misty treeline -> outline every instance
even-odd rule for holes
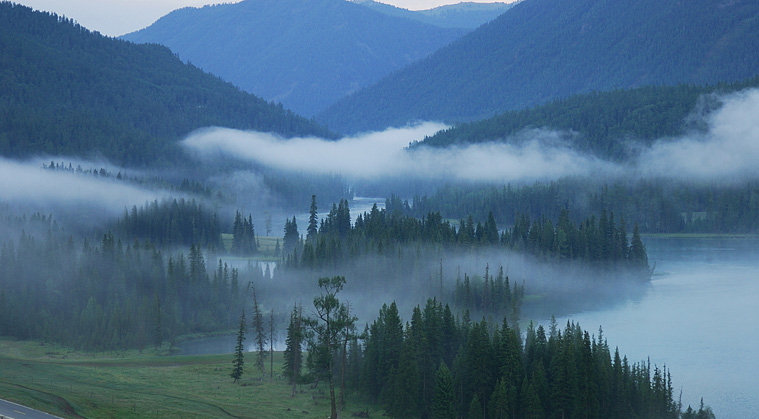
[[[759,232],[759,181],[737,181],[733,183],[714,182],[707,184],[688,183],[670,180],[643,180],[599,185],[591,180],[567,179],[518,186],[506,185],[499,186],[487,185],[450,185],[439,189],[433,194],[413,197],[410,203],[395,197],[389,198],[387,209],[419,217],[431,211],[440,211],[444,217],[457,218],[472,214],[475,218],[485,219],[492,210],[499,225],[512,225],[522,213],[534,219],[544,217],[556,220],[566,208],[574,209],[570,216],[573,221],[580,222],[583,214],[598,214],[605,210],[613,212],[631,224],[637,224],[642,233],[737,233],[754,234]]]
[[[286,245],[287,254],[284,267],[307,268],[338,267],[342,262],[367,255],[401,256],[403,250],[414,246],[456,252],[463,254],[491,247],[526,252],[546,261],[577,260],[609,268],[628,269],[642,274],[645,280],[649,268],[647,255],[636,224],[629,241],[627,224],[623,218],[616,222],[614,213],[607,214],[606,210],[601,211],[600,217],[590,216],[578,224],[570,219],[568,210],[562,209],[555,223],[546,217],[531,219],[528,215],[516,213],[513,227],[499,231],[493,212],[489,211],[484,220],[475,222],[472,214],[460,221],[457,226],[442,217],[439,211],[427,213],[420,218],[403,214],[412,211],[407,203],[402,205],[396,196],[387,200],[387,209],[379,209],[376,205],[368,212],[359,215],[352,225],[348,202],[343,200],[332,208],[324,219],[317,225],[315,197],[312,203],[308,234],[292,249]],[[400,205],[404,211],[396,210]],[[293,236],[297,238],[297,229]]]
[[[135,166],[172,163],[180,164],[186,159],[176,141],[193,130],[210,126],[224,126],[278,133],[285,136],[304,135],[335,137],[326,128],[255,96],[181,61],[167,48],[154,44],[139,45],[103,36],[86,29],[67,18],[5,1],[0,3],[0,53],[4,71],[0,76],[3,99],[0,104],[0,155],[22,157],[39,154],[58,155],[89,155],[97,153],[115,162]]]
[[[440,147],[470,143],[501,141],[516,143],[530,138],[517,135],[526,129],[543,128],[565,132],[564,140],[568,142],[573,150],[584,152],[606,159],[623,162],[635,157],[641,145],[649,146],[659,139],[681,136],[693,131],[703,131],[706,127],[703,113],[716,109],[720,106],[717,94],[724,94],[759,86],[759,76],[741,82],[706,85],[681,84],[674,86],[645,86],[632,89],[620,89],[576,95],[531,108],[510,111],[489,119],[461,124],[426,138],[413,146],[425,145]],[[695,111],[703,114],[694,115]]]
[[[246,298],[246,283],[263,280],[266,273],[254,266],[243,273],[220,260],[206,260],[200,246],[191,245],[189,251],[170,251],[157,247],[149,241],[123,242],[109,232],[94,240],[72,236],[62,228],[49,216],[36,214],[29,217],[4,216],[3,227],[7,230],[0,248],[0,334],[24,339],[42,339],[89,350],[104,350],[160,346],[165,342],[174,342],[176,337],[192,333],[210,333],[233,329]]]
[[[135,204],[130,210],[125,210],[123,215],[116,223],[114,228],[118,235],[129,238],[137,238],[148,241],[160,247],[182,246],[187,247],[198,245],[204,248],[223,249],[220,220],[215,212],[211,213],[195,200],[172,199],[160,201],[156,200],[138,208]],[[234,226],[235,240],[233,248],[233,252],[237,253],[244,242],[247,251],[250,247],[248,238],[253,232],[252,222],[245,220],[245,226],[241,220],[243,216],[237,211]],[[250,251],[256,251],[254,247]]]
[[[51,160],[49,164],[43,163],[42,168],[47,170],[64,172],[109,179],[126,182],[145,187],[158,188],[174,192],[184,193],[199,197],[210,198],[214,197],[220,200],[224,200],[224,195],[219,191],[214,192],[210,187],[196,180],[185,177],[178,181],[171,181],[167,179],[156,176],[149,176],[129,175],[126,170],[122,173],[121,169],[114,174],[113,171],[103,167],[83,167],[79,162],[75,168],[72,162],[60,161]]]
[[[395,302],[383,305],[377,318],[359,334],[354,322],[341,322],[338,307],[351,307],[336,299],[334,325],[340,327],[330,346],[308,334],[300,309],[294,309],[289,326],[284,374],[291,382],[311,383],[326,379],[331,386],[340,385],[341,402],[344,394],[365,398],[382,406],[389,416],[397,418],[635,418],[678,418],[682,407],[674,399],[672,379],[666,367],[651,366],[650,361],[631,363],[616,350],[612,354],[600,328],[597,338],[582,330],[578,324],[568,322],[563,332],[553,319],[547,332],[543,326],[530,323],[525,333],[520,332],[518,321],[504,316],[503,322],[473,321],[466,310],[463,315],[454,315],[449,306],[431,298],[422,306],[414,307],[410,322],[402,320]],[[309,348],[303,368],[301,346],[307,342]],[[331,348],[331,358],[325,358],[327,348]],[[314,359],[316,353],[322,358],[320,362]]]

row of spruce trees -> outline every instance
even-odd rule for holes
[[[629,269],[640,273],[643,278],[649,273],[648,259],[637,225],[633,228],[632,237],[628,240],[627,226],[624,219],[615,222],[614,213],[602,212],[600,217],[590,216],[578,225],[570,219],[569,210],[562,210],[555,224],[548,218],[531,219],[525,214],[517,214],[513,227],[499,231],[493,213],[489,213],[485,222],[475,222],[471,215],[458,223],[458,227],[442,217],[440,212],[431,212],[419,218],[374,206],[371,211],[360,214],[352,225],[348,202],[343,200],[332,208],[325,218],[318,224],[315,197],[312,197],[308,233],[303,241],[299,241],[296,220],[286,222],[285,234],[286,267],[316,268],[338,266],[341,262],[369,254],[397,254],[403,246],[420,245],[462,252],[490,246],[526,252],[547,260],[581,260],[608,267]]]
[[[334,334],[314,333],[310,326],[319,320],[302,317],[302,308],[295,306],[288,326],[283,374],[294,387],[298,383],[327,381],[339,410],[346,394],[367,399],[382,406],[390,417],[407,418],[679,418],[683,407],[674,400],[673,386],[669,370],[646,361],[632,363],[616,349],[611,350],[600,328],[597,336],[592,336],[575,323],[569,321],[562,330],[553,318],[548,328],[530,323],[526,331],[521,334],[518,322],[505,316],[502,324],[471,320],[467,310],[462,316],[455,316],[449,306],[434,299],[414,308],[410,321],[404,322],[395,303],[382,305],[377,318],[359,334],[347,305],[339,302],[334,292],[332,323]],[[710,410],[702,406],[698,413],[689,408],[682,417],[713,417]]]

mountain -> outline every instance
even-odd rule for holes
[[[285,136],[306,135],[331,135],[325,128],[245,92],[193,66],[182,63],[168,48],[156,45],[137,45],[91,32],[67,19],[3,1],[0,5],[0,138],[0,156],[21,157],[43,154],[87,156],[103,156],[117,163],[142,166],[164,161],[179,161],[181,157],[176,141],[198,127],[219,126],[275,132]]]
[[[456,4],[441,6],[426,10],[413,11],[369,0],[370,1],[356,1],[357,3],[388,15],[415,20],[435,26],[451,28],[458,28],[472,30],[491,20],[510,9],[514,4],[498,3],[482,3],[464,2]]]
[[[344,0],[247,0],[239,3],[180,9],[165,16],[147,28],[124,36],[123,39],[139,43],[158,43],[169,47],[180,57],[246,90],[282,104],[300,114],[310,116],[332,104],[341,97],[377,81],[384,76],[426,56],[464,34],[465,30],[436,27],[413,20],[390,16]]]
[[[704,0],[693,2],[674,0],[524,0],[502,15],[428,57],[342,100],[317,116],[318,120],[337,130],[349,132],[403,125],[414,120],[466,121],[491,117],[504,111],[532,106],[578,93],[651,85],[686,83],[701,84],[744,80],[759,72],[759,2],[752,0]]]
[[[634,155],[639,146],[650,146],[655,141],[665,138],[674,138],[706,128],[701,118],[690,118],[696,108],[703,112],[721,105],[711,93],[725,94],[753,87],[759,87],[759,76],[751,79],[736,83],[700,86],[682,84],[674,86],[646,86],[633,89],[624,89],[576,95],[533,108],[506,112],[493,118],[462,124],[440,132],[419,142],[414,143],[412,147],[428,146],[437,147],[475,143],[507,141],[513,143],[531,139],[517,134],[528,129],[548,129],[565,133],[564,138],[572,149],[589,153],[603,159],[623,161]]]

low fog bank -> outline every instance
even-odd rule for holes
[[[122,215],[127,208],[160,198],[159,193],[94,174],[86,174],[67,169],[55,170],[43,168],[43,163],[50,160],[31,160],[23,162],[0,158],[0,201],[9,212],[25,213],[40,212],[44,214],[54,214],[56,220],[68,222],[78,227],[90,227],[95,224],[112,220]],[[99,163],[91,163],[91,167],[106,167]]]
[[[715,181],[732,181],[759,177],[759,116],[759,89],[754,88],[730,94],[715,97],[723,105],[715,111],[704,115],[696,115],[695,118],[701,118],[708,128],[704,133],[696,132],[682,138],[662,139],[641,154],[637,162],[638,176],[668,176],[682,180]]]
[[[528,138],[519,145],[495,143],[438,148],[421,147],[413,150],[406,149],[407,145],[448,127],[441,124],[429,122],[406,128],[392,128],[385,131],[344,138],[336,141],[314,138],[283,139],[272,134],[241,131],[223,128],[209,128],[194,132],[183,141],[183,145],[197,158],[204,160],[229,157],[282,170],[302,171],[321,174],[338,174],[357,182],[376,182],[378,178],[392,182],[400,180],[433,181],[527,181],[552,179],[565,176],[592,175],[615,170],[613,166],[596,158],[576,153],[560,143],[562,134],[546,130],[531,130],[520,135]]]
[[[626,301],[639,300],[645,292],[649,283],[639,278],[626,277],[618,270],[593,267],[578,262],[541,260],[534,257],[497,248],[481,249],[476,253],[465,255],[449,252],[441,252],[410,247],[389,255],[358,258],[337,269],[297,270],[275,269],[273,279],[258,280],[255,284],[260,299],[277,311],[292,309],[294,303],[302,304],[305,313],[312,313],[313,299],[320,291],[317,284],[319,278],[340,275],[346,278],[345,288],[338,296],[341,301],[351,304],[352,310],[359,318],[359,324],[370,323],[376,318],[381,306],[395,301],[404,320],[410,320],[413,308],[419,305],[423,307],[429,297],[450,305],[453,312],[460,316],[465,308],[454,305],[454,293],[458,279],[462,284],[467,274],[472,284],[483,279],[487,268],[490,281],[497,277],[501,266],[513,289],[515,284],[525,287],[525,300],[522,306],[521,319],[525,321],[613,306]],[[512,313],[485,313],[471,310],[472,321],[478,321],[483,315],[499,322]]]
[[[419,147],[408,151],[405,146],[447,127],[438,123],[423,123],[413,127],[397,128],[345,138],[335,141],[316,138],[284,139],[271,134],[239,131],[223,128],[208,128],[191,133],[182,143],[195,157],[206,160],[225,157],[278,169],[325,174],[341,174],[356,183],[373,182],[382,179],[392,182],[403,181],[527,182],[553,180],[566,177],[603,178],[609,180],[664,178],[686,181],[728,181],[759,177],[759,130],[759,89],[749,89],[737,93],[716,97],[723,105],[714,111],[701,115],[694,110],[694,118],[701,118],[697,125],[706,127],[705,132],[693,132],[678,138],[662,138],[649,147],[638,150],[638,157],[627,163],[615,163],[572,150],[568,145],[575,134],[544,129],[527,129],[504,142],[459,145],[446,148]]]

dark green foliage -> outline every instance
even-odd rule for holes
[[[419,371],[419,364],[416,355],[416,348],[408,329],[402,346],[397,366],[392,366],[388,378],[389,384],[385,399],[388,413],[393,417],[398,418],[414,418],[419,417],[420,403],[419,390],[421,389]]]
[[[156,350],[160,348],[163,342],[163,336],[162,313],[161,309],[160,298],[156,292],[154,295],[151,315],[152,329],[151,327],[152,337],[153,343]]]
[[[410,206],[389,201],[394,212],[420,217],[439,210],[443,218],[461,218],[471,214],[477,219],[485,219],[491,211],[499,225],[509,225],[518,223],[523,215],[529,219],[557,219],[560,226],[567,221],[582,223],[587,214],[600,214],[605,210],[614,213],[621,229],[623,219],[628,227],[638,224],[641,232],[652,233],[759,233],[759,181],[739,181],[727,184],[698,184],[661,180],[652,181],[646,180],[600,185],[584,180],[565,179],[546,183],[538,183],[516,187],[510,185],[496,186],[449,186],[441,188],[433,195],[414,197]],[[561,216],[567,208],[571,208],[570,218],[566,220]],[[627,236],[619,235],[617,241],[621,243]],[[567,249],[562,247],[561,253],[565,254]],[[557,244],[563,246],[564,242],[560,240]]]
[[[296,305],[293,309],[287,329],[286,346],[284,353],[283,374],[294,387],[301,375],[302,359],[302,347],[304,340],[304,324],[302,320],[302,309]]]
[[[149,240],[157,245],[166,246],[188,246],[196,244],[206,247],[221,248],[221,228],[216,213],[211,214],[201,205],[194,200],[174,199],[160,202],[155,201],[139,207],[135,206],[129,211],[125,210],[124,215],[117,223],[117,232],[129,239],[138,239]]]
[[[122,38],[139,43],[157,43],[167,46],[181,58],[247,91],[278,102],[300,114],[310,116],[355,90],[368,85],[414,61],[424,57],[462,35],[465,30],[440,28],[408,19],[392,17],[351,2],[340,0],[253,0],[232,4],[221,4],[199,8],[185,8],[174,11],[148,27]]]
[[[449,368],[445,361],[438,367],[436,383],[430,403],[425,406],[418,395],[412,403],[411,396],[423,393],[423,383],[418,374],[424,367],[424,357],[416,357],[416,366],[409,365],[413,347],[427,338],[426,332],[414,330],[413,322],[407,329],[402,341],[392,344],[381,338],[382,329],[380,320],[386,315],[386,306],[368,332],[365,343],[366,356],[363,371],[387,368],[390,379],[380,383],[380,392],[392,397],[383,402],[392,417],[426,417],[527,418],[621,418],[637,417],[678,418],[679,410],[673,399],[672,385],[668,370],[645,363],[630,365],[620,360],[617,352],[612,363],[607,344],[601,336],[596,340],[576,324],[568,322],[563,332],[553,322],[547,337],[542,325],[536,329],[531,325],[523,344],[518,334],[505,321],[502,329],[483,321],[473,324],[463,320],[456,323],[457,334],[464,337]],[[379,367],[379,358],[368,355],[393,350],[399,354],[394,363]],[[434,310],[441,324],[446,309]],[[417,389],[410,388],[408,383],[416,383]],[[452,413],[455,407],[459,413]]]
[[[134,166],[143,166],[168,162],[178,163],[184,158],[175,142],[195,129],[212,125],[279,133],[285,136],[304,135],[332,136],[323,128],[222,81],[189,64],[184,64],[167,48],[156,45],[136,45],[91,32],[68,19],[3,1],[0,8],[0,100],[0,155],[18,157],[43,154],[58,155],[103,156],[116,163]]]
[[[231,315],[242,308],[237,288],[238,272],[223,265],[214,274],[214,282],[210,281],[203,251],[197,246],[191,246],[189,253],[169,253],[148,242],[124,242],[109,232],[96,240],[75,238],[58,226],[52,218],[37,214],[30,217],[3,217],[5,227],[21,232],[4,238],[0,244],[0,289],[4,302],[0,314],[0,328],[5,335],[59,343],[86,350],[111,350],[160,346],[165,340],[173,344],[177,336],[192,333],[207,333],[235,328],[237,319]]]
[[[503,380],[499,380],[489,400],[488,413],[488,417],[491,419],[508,419],[509,413],[508,394]]]
[[[442,419],[456,419],[456,414],[453,403],[454,393],[452,377],[450,371],[445,363],[441,362],[437,372],[435,384],[434,393],[430,410],[431,417]]]
[[[286,220],[284,228],[283,246],[283,250],[286,254],[290,254],[295,250],[297,245],[299,241],[299,234],[297,224],[297,222],[294,215],[292,220]]]
[[[467,419],[479,419],[483,418],[483,409],[479,398],[476,393],[475,393],[470,403],[467,415],[466,414]]]
[[[265,362],[268,354],[266,350],[266,345],[268,342],[265,331],[262,310],[259,304],[256,292],[255,286],[251,283],[251,293],[253,305],[253,314],[252,325],[254,336],[254,343],[256,351],[256,355],[255,364],[262,374],[265,374]]]
[[[239,211],[236,213],[233,225],[233,239],[231,253],[237,255],[249,256],[256,253],[258,251],[255,232],[251,214],[246,220]]]
[[[576,260],[602,265],[622,271],[632,264],[636,269],[647,267],[644,247],[636,247],[636,253],[631,255],[623,220],[617,227],[613,213],[609,216],[603,211],[599,220],[593,215],[577,225],[570,220],[568,209],[562,209],[555,226],[552,221],[544,217],[534,221],[524,214],[516,214],[513,227],[499,235],[493,213],[489,212],[485,224],[475,221],[471,215],[460,222],[458,228],[442,218],[440,212],[431,212],[418,219],[397,211],[379,210],[375,204],[370,212],[359,215],[352,227],[348,203],[344,200],[334,207],[323,221],[318,233],[301,248],[297,246],[297,226],[294,218],[285,224],[285,252],[289,254],[284,267],[317,268],[335,266],[363,255],[397,255],[402,247],[413,245],[464,253],[473,249],[494,246],[533,254],[542,259],[557,260]],[[483,283],[470,284],[467,277],[457,287],[456,294],[465,307],[475,308],[483,312],[502,312],[512,308],[511,291],[502,276],[490,279],[487,274]],[[636,259],[634,263],[629,260],[633,255]]]
[[[442,147],[458,144],[477,143],[492,141],[516,144],[533,137],[518,135],[524,130],[545,128],[566,133],[563,137],[564,143],[573,149],[591,154],[608,160],[625,161],[635,156],[635,146],[643,145],[648,146],[659,139],[684,135],[691,130],[704,128],[703,121],[688,122],[688,118],[697,108],[711,109],[720,105],[715,98],[707,96],[713,93],[723,94],[759,85],[759,77],[741,82],[701,86],[690,85],[664,86],[648,86],[625,90],[617,90],[576,95],[533,108],[507,112],[489,119],[459,125],[426,138],[414,146],[424,145]]]
[[[240,379],[244,371],[244,350],[245,352],[244,344],[246,329],[245,313],[243,311],[240,318],[240,323],[236,339],[236,343],[233,361],[233,369],[231,376],[234,380],[235,383]]]
[[[316,202],[316,196],[312,194],[312,199],[310,208],[309,213],[309,220],[307,230],[307,240],[314,240],[318,231],[318,221],[319,223],[318,214],[318,210]]]
[[[710,84],[743,80],[757,75],[759,57],[755,53],[759,44],[759,6],[754,0],[743,0],[727,3],[717,0],[690,2],[651,0],[585,0],[573,1],[531,0],[519,3],[506,13],[424,59],[342,100],[319,115],[319,120],[342,132],[361,131],[403,125],[416,120],[459,122],[488,118],[506,111],[531,107],[575,94],[651,85]],[[655,118],[656,107],[629,114],[630,120]],[[668,109],[661,122],[667,122]],[[611,109],[622,109],[624,105],[616,105]]]
[[[338,406],[334,388],[335,382],[335,355],[341,350],[340,370],[345,372],[347,361],[346,347],[348,342],[354,338],[356,317],[351,314],[348,306],[340,302],[336,295],[343,289],[346,282],[345,278],[341,276],[319,278],[320,295],[314,298],[315,317],[307,319],[306,323],[311,332],[308,344],[311,374],[317,382],[321,379],[326,379],[329,384],[331,407],[331,419],[336,419],[338,415]],[[340,398],[341,406],[344,395],[344,381],[340,379]]]

